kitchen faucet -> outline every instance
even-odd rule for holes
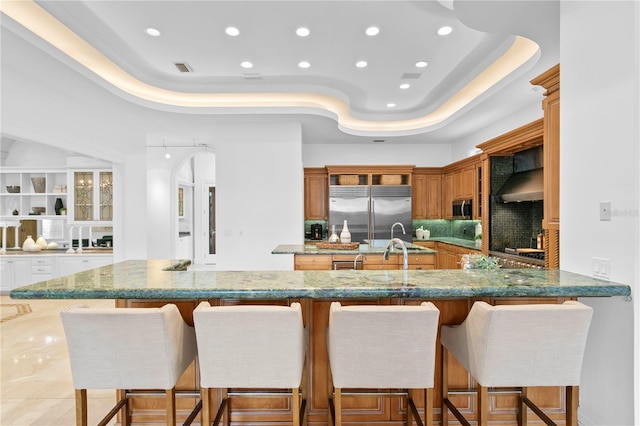
[[[398,238],[392,238],[388,243],[383,255],[384,260],[389,260],[389,254],[390,250],[395,244],[399,244],[403,250],[403,261],[404,259],[403,268],[404,270],[408,270],[408,254],[405,242]]]
[[[402,230],[403,235],[406,235],[405,229],[402,223],[398,222],[395,222],[391,227],[391,239],[395,238],[394,237],[394,229],[396,225],[400,225],[400,226]]]

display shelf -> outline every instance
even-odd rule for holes
[[[27,170],[3,169],[0,173],[0,217],[4,218],[21,219],[61,218],[56,212],[56,202],[59,198],[63,206],[67,207],[67,177],[66,170]],[[14,192],[9,192],[9,187],[15,187]],[[38,178],[40,182],[33,181]]]

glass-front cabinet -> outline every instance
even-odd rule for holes
[[[71,223],[111,224],[113,217],[113,175],[111,170],[75,170],[70,172],[69,181],[72,182],[70,198],[73,202],[69,214]]]

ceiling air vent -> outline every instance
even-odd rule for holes
[[[185,63],[175,63],[176,68],[182,73],[188,73],[192,72],[192,69]]]
[[[242,78],[247,79],[262,79],[262,75],[259,73],[242,73],[241,76]]]
[[[401,76],[401,79],[418,79],[421,77],[422,73],[406,73]]]

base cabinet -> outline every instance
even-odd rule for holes
[[[9,258],[0,258],[0,292],[5,293],[15,288],[31,283],[31,260],[28,258],[13,257]]]
[[[79,255],[70,255],[67,257],[61,257],[59,260],[59,272],[60,276],[68,275],[107,265],[113,262],[113,257],[111,256],[85,255],[87,256]]]
[[[304,323],[308,333],[305,367],[302,386],[307,401],[305,418],[308,425],[327,426],[329,417],[330,375],[326,338],[331,300],[312,299],[291,300],[210,300],[211,305],[260,304],[289,304],[296,301],[301,303]],[[345,425],[376,426],[405,424],[407,404],[404,397],[370,396],[372,397],[343,398],[343,420]],[[231,401],[231,425],[269,426],[277,422],[290,422],[291,407],[289,398],[273,398],[245,397]],[[555,421],[563,420],[565,411],[564,391],[559,387],[529,388],[529,396]],[[430,299],[440,311],[439,326],[444,325],[460,324],[466,317],[476,299]],[[489,425],[516,424],[517,402],[515,395],[491,396],[489,419]],[[143,399],[135,399],[133,406],[133,425],[164,421],[161,399],[151,398]],[[188,301],[117,300],[116,307],[156,307],[175,302],[188,324],[193,324],[193,312],[199,301]],[[474,388],[475,384],[471,377],[452,356],[449,362],[449,377],[450,389]],[[439,425],[442,421],[441,396],[441,373],[442,359],[440,343],[437,339],[434,399],[434,422]],[[344,305],[392,305],[396,304],[417,305],[426,300],[378,298],[340,300]],[[477,408],[474,397],[467,395],[456,395],[451,399],[471,423],[477,420]],[[179,380],[178,389],[184,391],[199,391],[197,363],[194,363]],[[517,298],[513,299],[481,299],[491,304],[562,303],[564,298]],[[182,422],[197,402],[197,398],[178,398],[178,421]],[[422,391],[417,391],[413,396],[420,415],[424,419],[424,399]],[[212,407],[218,407],[221,399],[221,392],[213,392],[211,398]],[[452,414],[447,413],[451,424],[457,424]]]
[[[0,256],[0,293],[5,294],[18,287],[52,279],[103,266],[113,263],[113,254],[96,255],[92,254],[84,255],[43,255],[6,255]]]

